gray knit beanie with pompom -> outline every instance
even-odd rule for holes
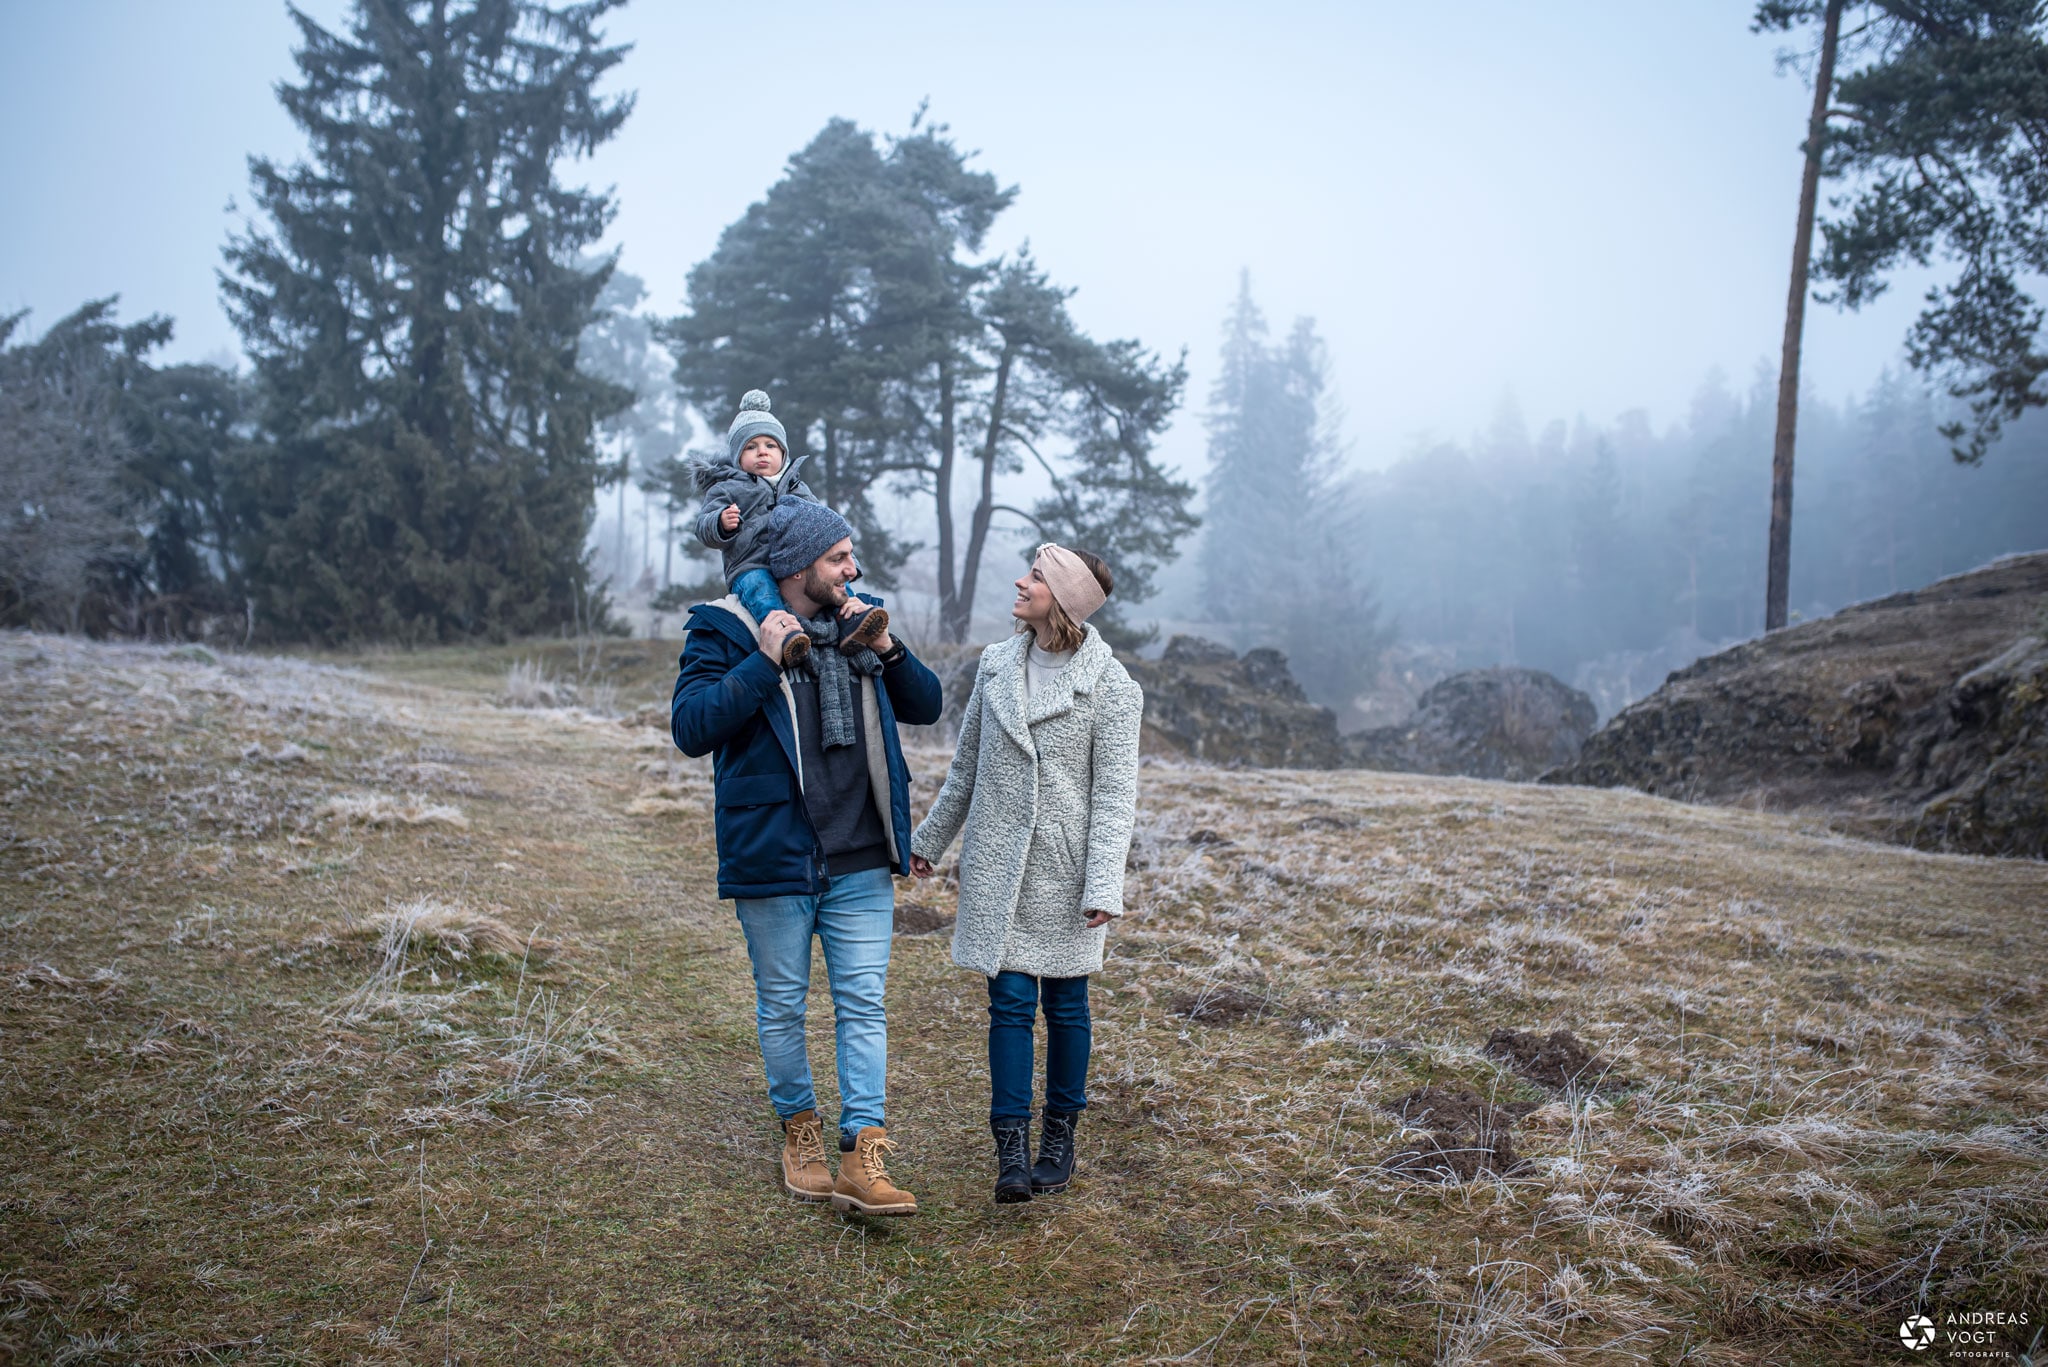
[[[727,435],[729,457],[736,465],[741,452],[750,439],[765,434],[776,440],[787,456],[790,447],[783,424],[770,413],[770,399],[766,392],[752,389],[742,397],[739,410],[732,422]]]

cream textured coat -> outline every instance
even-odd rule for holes
[[[958,747],[935,805],[912,836],[912,852],[936,864],[961,834],[959,910],[951,953],[955,963],[992,977],[1001,970],[1062,978],[1091,974],[1101,969],[1106,929],[1085,926],[1087,910],[1122,916],[1126,861],[1135,817],[1137,762],[1144,696],[1095,628],[1088,625],[1084,642],[1054,683],[1025,698],[1026,633],[989,646],[983,652],[962,722]]]

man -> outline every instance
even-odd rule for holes
[[[781,503],[772,515],[769,568],[788,607],[757,623],[734,595],[693,609],[673,701],[671,734],[684,754],[714,756],[719,896],[734,899],[757,986],[757,1026],[771,1102],[783,1124],[782,1184],[792,1196],[867,1215],[915,1215],[915,1197],[890,1182],[883,1157],[896,1149],[885,1127],[886,1053],[885,982],[893,928],[894,874],[908,873],[910,832],[907,773],[896,729],[897,720],[925,726],[941,719],[944,692],[935,674],[885,631],[865,647],[840,638],[840,626],[881,601],[847,592],[858,573],[847,522],[826,505],[792,500]],[[838,1176],[827,1169],[805,1041],[812,935],[822,943],[834,1006],[840,1098]],[[788,636],[805,631],[813,645],[802,666],[785,673],[780,664]]]

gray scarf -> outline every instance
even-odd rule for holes
[[[822,748],[846,747],[855,744],[859,722],[855,715],[853,672],[872,677],[882,674],[883,666],[873,650],[863,647],[850,657],[839,652],[840,618],[830,609],[816,617],[803,620],[803,627],[813,646],[803,667],[817,682]]]

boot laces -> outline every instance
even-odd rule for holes
[[[998,1130],[996,1134],[1000,1162],[1004,1165],[1030,1167],[1030,1157],[1026,1129],[1020,1126]]]
[[[825,1156],[822,1145],[821,1123],[817,1121],[791,1123],[787,1128],[788,1137],[800,1164],[825,1163]]]
[[[884,1161],[884,1151],[891,1153],[899,1151],[901,1146],[883,1136],[874,1139],[862,1141],[857,1145],[866,1179],[871,1183],[887,1177]]]
[[[1040,1159],[1063,1166],[1072,1150],[1074,1127],[1072,1120],[1062,1117],[1047,1117],[1043,1123],[1040,1150]]]

